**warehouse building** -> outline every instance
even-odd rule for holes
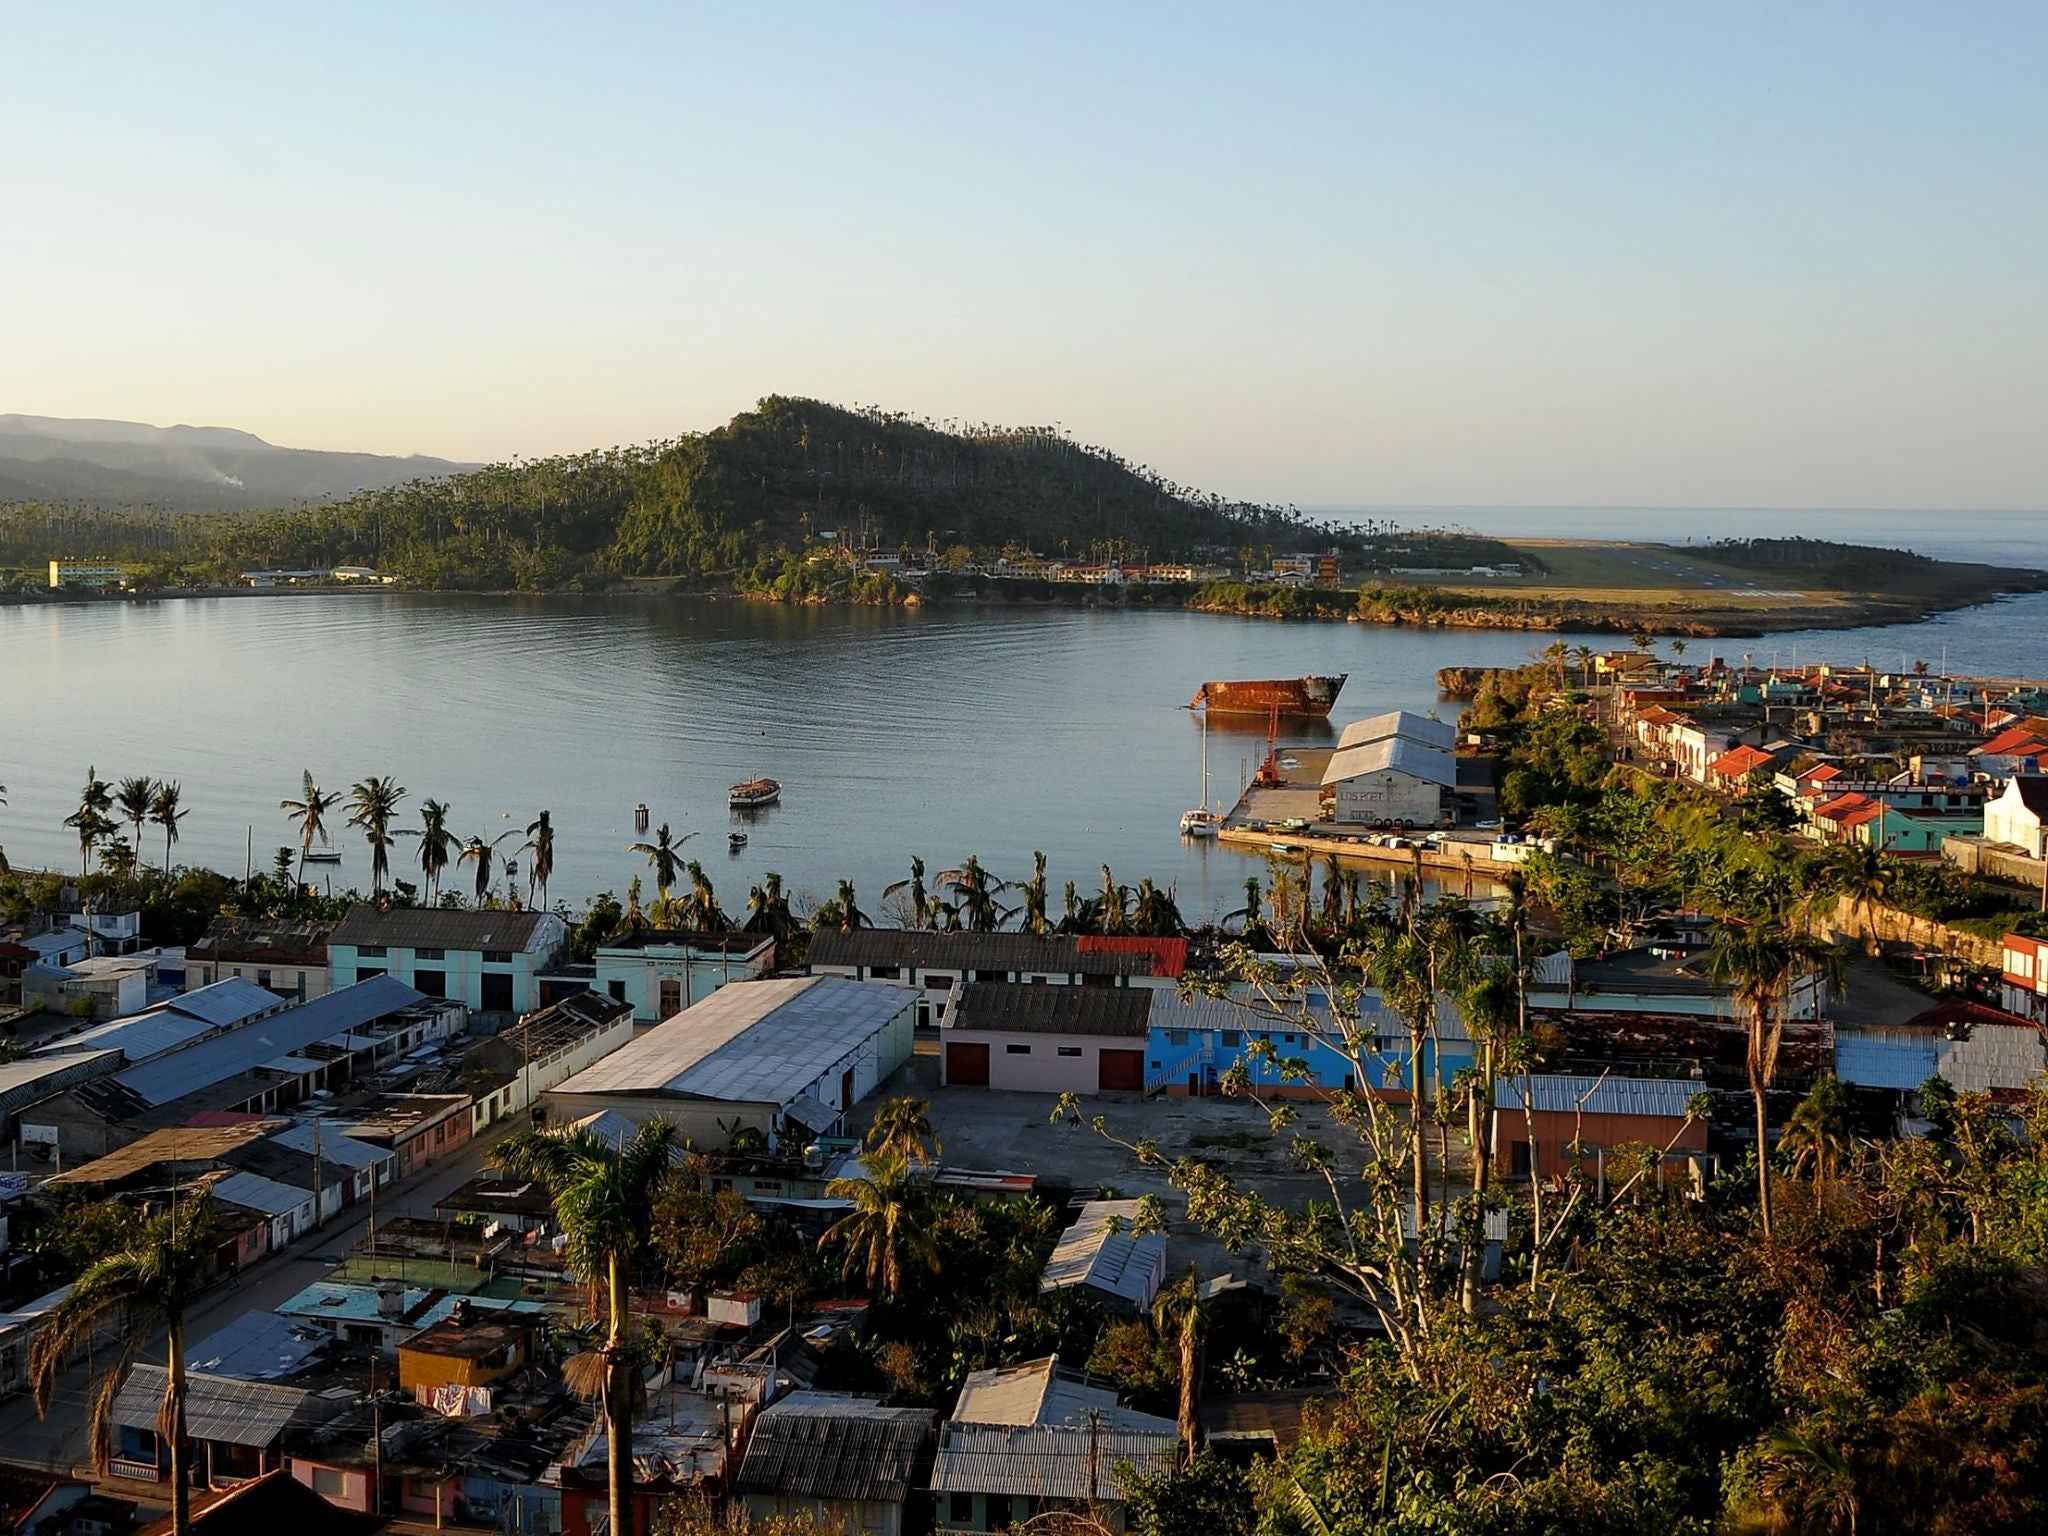
[[[902,987],[825,976],[734,982],[647,1032],[544,1095],[550,1119],[573,1120],[609,1111],[637,1123],[667,1117],[697,1146],[724,1147],[740,1130],[756,1130],[772,1144],[786,1134],[806,1138],[833,1130],[847,1110],[885,1081],[911,1054],[917,998]]]
[[[1448,724],[1400,710],[1360,720],[1345,729],[1320,781],[1331,803],[1331,817],[1339,824],[1433,826],[1441,823],[1446,802],[1456,791],[1455,727]]]

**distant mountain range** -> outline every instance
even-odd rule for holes
[[[282,448],[238,429],[0,414],[0,502],[29,501],[83,502],[106,507],[151,506],[180,511],[220,511],[283,507],[462,472],[478,467],[426,456],[392,456]]]

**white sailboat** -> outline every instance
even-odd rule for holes
[[[1202,737],[1201,803],[1197,807],[1184,812],[1180,820],[1180,831],[1185,836],[1201,838],[1215,838],[1225,817],[1208,807],[1208,761],[1207,752],[1208,718],[1204,711]]]

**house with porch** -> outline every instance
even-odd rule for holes
[[[187,1381],[186,1417],[195,1485],[212,1489],[229,1488],[285,1467],[283,1441],[288,1431],[314,1426],[339,1412],[344,1403],[298,1388],[189,1371]],[[114,1477],[159,1483],[169,1478],[170,1450],[157,1428],[168,1375],[162,1367],[140,1363],[132,1368],[115,1401],[112,1416],[115,1439],[110,1469]]]

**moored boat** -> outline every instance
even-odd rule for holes
[[[773,805],[779,801],[781,790],[779,782],[771,778],[759,777],[732,785],[729,797],[730,808],[738,810],[751,810]]]
[[[1276,710],[1283,716],[1327,718],[1349,674],[1330,676],[1305,676],[1294,679],[1204,682],[1188,707],[1212,713],[1269,715]]]
[[[745,832],[735,831],[728,834],[728,843],[730,851],[737,853],[748,844],[748,836]]]

